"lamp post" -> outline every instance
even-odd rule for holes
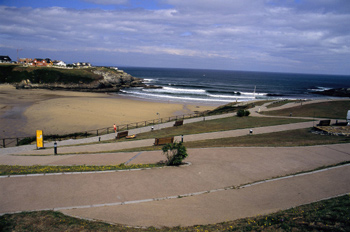
[[[158,129],[160,129],[160,114],[158,112],[156,113],[158,116]]]
[[[57,155],[57,142],[55,140],[54,145],[54,155]]]

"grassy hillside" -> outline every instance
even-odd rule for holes
[[[17,65],[11,65],[7,64],[5,65],[0,65],[0,83],[18,83],[24,80],[30,80],[30,82],[34,84],[41,83],[62,83],[66,84],[71,83],[83,83],[87,84],[92,82],[96,80],[102,79],[102,77],[91,72],[92,69],[64,69],[49,67],[25,67]]]

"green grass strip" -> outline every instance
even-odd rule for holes
[[[333,101],[317,103],[307,104],[303,105],[302,103],[298,106],[286,109],[277,110],[271,111],[265,111],[261,113],[267,115],[280,116],[289,116],[291,112],[294,117],[307,117],[314,118],[312,117],[320,118],[324,118],[343,119],[345,122],[347,112],[350,108],[350,100],[341,100],[339,101]]]
[[[160,164],[135,164],[127,165],[123,164],[115,165],[104,165],[100,166],[92,165],[93,166],[87,165],[61,166],[57,166],[35,165],[31,166],[11,165],[0,165],[0,175],[13,175],[36,174],[51,173],[74,172],[79,172],[102,171],[121,170],[136,169],[151,168],[164,166],[164,164]]]

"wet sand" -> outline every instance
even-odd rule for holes
[[[112,127],[115,122],[118,125],[155,119],[158,119],[158,112],[161,118],[192,113],[195,111],[202,111],[215,108],[215,106],[210,106],[190,105],[144,101],[126,98],[118,95],[101,93],[93,93],[66,91],[36,90],[18,90],[10,85],[0,85],[0,138],[18,137],[25,136],[34,136],[36,130],[43,130],[45,134],[63,134]]]

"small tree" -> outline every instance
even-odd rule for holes
[[[164,155],[166,155],[167,159],[167,160],[166,164],[169,166],[174,166],[181,165],[183,160],[188,156],[186,149],[182,142],[177,142],[175,141],[174,143],[170,143],[163,146],[162,149]]]
[[[247,110],[240,109],[239,111],[238,109],[237,115],[238,117],[249,116],[250,114],[251,113]]]

